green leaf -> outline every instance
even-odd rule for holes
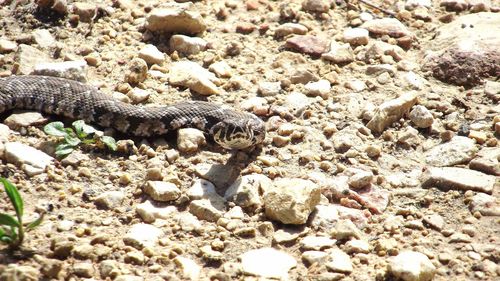
[[[0,225],[5,225],[13,227],[19,227],[20,225],[18,221],[13,217],[7,214],[0,213]]]
[[[78,138],[73,136],[68,135],[67,134],[64,138],[66,144],[67,144],[74,147],[80,144],[81,142],[82,141]]]
[[[63,137],[67,135],[68,134],[65,129],[63,123],[58,121],[59,122],[52,122],[44,126],[44,132],[49,135],[60,137]]]
[[[102,136],[101,139],[102,142],[111,150],[115,151],[117,149],[117,145],[115,139],[109,136]]]
[[[42,223],[44,217],[44,213],[42,213],[39,217],[39,218],[32,222],[27,225],[26,229],[29,230],[33,229],[34,228],[41,224],[41,221]]]
[[[56,148],[55,155],[59,158],[63,158],[69,154],[74,150],[74,146],[64,143],[63,144],[59,144]]]
[[[87,137],[87,136],[96,132],[97,130],[91,126],[87,125],[83,120],[78,120],[72,123],[72,124],[75,129],[78,136],[78,137],[82,139]]]
[[[12,239],[12,238],[7,235],[0,235],[0,242],[6,243],[7,244],[11,244],[13,240]]]
[[[24,208],[23,201],[17,189],[11,182],[4,178],[0,178],[0,181],[4,186],[10,200],[13,205],[16,212],[18,218],[22,217],[23,215],[23,210]]]

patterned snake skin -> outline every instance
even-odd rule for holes
[[[91,86],[86,85],[76,81],[54,77],[26,75],[28,76],[12,76],[0,79],[0,113],[13,109],[29,109],[51,114],[60,115],[75,119],[80,119],[106,127],[111,127],[123,133],[145,137],[164,134],[171,130],[188,127],[198,128],[213,137],[215,141],[223,147],[229,149],[241,149],[261,143],[265,136],[265,129],[263,121],[254,115],[238,111],[208,102],[196,101],[189,101],[167,106],[138,106],[125,103],[109,97]]]

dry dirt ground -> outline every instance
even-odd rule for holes
[[[135,88],[146,90],[149,95],[143,104],[168,104],[185,100],[206,100],[253,112],[267,122],[267,137],[262,146],[250,151],[226,151],[210,141],[191,151],[179,149],[176,134],[150,139],[133,139],[136,150],[112,152],[95,146],[79,147],[66,162],[55,160],[40,173],[33,176],[3,153],[8,142],[21,142],[52,155],[55,138],[47,136],[39,125],[17,128],[3,134],[0,165],[2,174],[18,186],[25,201],[26,216],[31,219],[41,210],[48,210],[42,226],[27,234],[23,252],[13,253],[0,244],[0,280],[267,280],[394,280],[398,276],[407,280],[492,280],[498,280],[500,274],[499,259],[498,175],[490,172],[486,189],[440,185],[438,181],[425,187],[420,176],[433,166],[452,166],[470,172],[469,162],[485,147],[498,155],[498,98],[485,93],[484,81],[471,86],[458,86],[436,79],[421,69],[423,58],[441,26],[473,11],[465,8],[459,12],[440,6],[440,1],[418,2],[410,9],[409,1],[372,1],[385,12],[360,2],[288,0],[284,1],[194,1],[187,9],[201,16],[207,29],[201,32],[172,31],[204,39],[208,44],[199,53],[187,55],[169,44],[171,33],[149,30],[144,26],[148,15],[174,1],[89,1],[92,17],[85,22],[85,11],[74,11],[74,1],[55,1],[67,9],[65,14],[49,6],[42,8],[33,1],[0,1],[0,39],[15,43],[13,48],[3,41],[4,49],[0,55],[0,75],[9,76],[31,66],[29,60],[20,61],[22,44],[37,48],[52,62],[85,60],[87,83],[97,86],[106,94],[135,98]],[[329,42],[346,40],[343,30],[359,26],[369,18],[389,18],[392,12],[411,32],[411,36],[370,35],[367,42],[352,43],[348,62],[336,63],[320,56],[323,42],[299,42],[299,48],[287,41],[305,28],[305,33]],[[200,198],[188,193],[199,178],[212,182],[220,196],[241,176],[259,174],[269,181],[253,187],[261,201],[249,207],[227,197],[219,209],[209,208],[196,212],[193,201]],[[265,189],[280,188],[279,179],[289,179],[304,189],[322,190],[319,201],[307,193],[295,195],[312,213],[306,223],[284,224],[282,219],[273,217]],[[169,83],[173,63],[184,60],[195,62],[207,69],[216,62],[228,63],[230,75],[218,78],[216,95],[203,95],[190,88]],[[293,260],[281,276],[261,272],[242,262],[242,255],[250,250],[272,247]],[[425,153],[456,135],[475,141],[465,160],[448,165],[430,165]],[[379,105],[410,91],[417,95],[410,107],[380,132],[368,129],[367,125]],[[150,65],[147,78],[139,83],[128,83],[132,64],[147,43],[156,46],[165,56],[162,62]],[[403,274],[404,269],[389,269],[393,259],[406,250],[422,253],[432,269],[414,269],[422,275],[410,277]],[[180,190],[180,195],[168,202],[155,202],[145,190],[150,180],[172,183]],[[131,228],[144,223],[161,232],[151,245],[138,245],[126,239]],[[423,105],[435,121],[430,128],[418,128],[407,114],[416,104]],[[169,215],[149,220],[138,214],[137,207],[147,200]],[[401,50],[376,53],[372,59],[366,59],[367,47],[376,41],[402,46]],[[360,198],[353,178],[367,176],[353,167],[368,172],[368,185],[377,193]],[[316,206],[344,206],[322,224],[314,216]],[[490,197],[482,210],[470,210],[474,196],[488,193]],[[0,211],[13,213],[5,194],[0,192]],[[349,178],[351,193],[335,189],[342,177]],[[303,28],[285,29],[282,38],[276,30],[287,22],[299,23]],[[305,85],[318,80],[330,85],[319,92]],[[476,1],[486,5],[493,15],[498,11],[498,1]],[[457,151],[444,151],[436,157],[451,158],[463,148],[457,144]],[[399,260],[407,270],[419,261]],[[119,141],[131,138],[106,130]],[[349,244],[351,240],[362,241],[367,249]],[[318,239],[319,247],[307,242],[305,236]],[[40,37],[33,35],[36,30],[47,30]],[[315,200],[312,207],[300,199]],[[338,249],[348,255],[335,258]],[[418,78],[405,80],[410,71]],[[498,156],[492,167],[498,172]],[[63,120],[56,116],[45,116],[53,120]]]

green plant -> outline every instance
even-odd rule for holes
[[[44,127],[44,132],[49,135],[64,138],[56,147],[56,157],[63,158],[72,152],[78,145],[85,144],[103,144],[113,151],[117,149],[116,141],[112,137],[104,136],[102,132],[97,130],[89,125],[85,124],[83,120],[77,120],[72,123],[72,128],[65,128],[63,122],[51,122]]]
[[[31,230],[37,226],[43,221],[44,213],[41,214],[39,218],[25,226],[24,227],[22,219],[24,211],[24,204],[22,199],[17,189],[11,182],[4,178],[0,178],[0,183],[2,183],[9,198],[15,210],[16,218],[12,216],[5,213],[0,213],[0,242],[7,244],[14,249],[19,247],[23,242],[25,236],[25,232]]]

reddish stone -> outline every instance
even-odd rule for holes
[[[256,28],[257,27],[253,24],[249,23],[239,23],[236,27],[236,32],[244,34],[248,34],[253,32]]]
[[[291,38],[286,41],[285,47],[296,51],[301,53],[308,54],[315,57],[319,57],[328,50],[328,41],[319,38],[315,36],[309,35],[299,35]]]

